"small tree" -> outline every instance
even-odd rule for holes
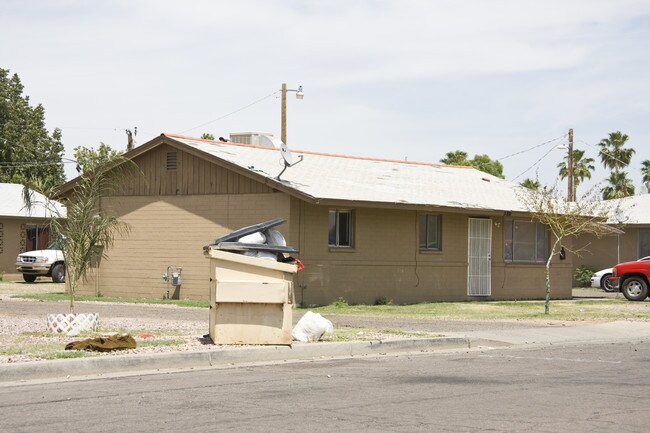
[[[546,290],[544,313],[549,315],[550,309],[550,299],[551,293],[550,272],[553,257],[567,252],[579,255],[584,248],[570,249],[563,245],[563,240],[587,234],[594,235],[599,238],[606,234],[611,234],[617,230],[605,224],[609,210],[603,203],[597,200],[597,189],[593,188],[582,197],[574,202],[567,202],[555,186],[550,189],[533,190],[529,189],[523,190],[519,193],[521,199],[532,216],[533,221],[537,221],[546,226],[551,235],[551,246],[546,263],[545,282]]]
[[[493,160],[486,154],[477,154],[470,160],[468,159],[468,155],[465,151],[457,150],[451,152],[447,152],[445,157],[440,160],[443,164],[461,166],[470,166],[484,172],[500,178],[506,178],[503,174],[503,165],[498,160]]]
[[[125,182],[125,177],[138,172],[137,166],[131,161],[114,152],[104,152],[102,157],[99,152],[77,147],[77,155],[84,159],[84,171],[74,182],[70,190],[59,194],[54,190],[43,189],[37,184],[29,184],[31,188],[37,190],[47,197],[56,197],[66,206],[66,216],[50,201],[44,204],[51,210],[54,217],[51,221],[50,225],[55,236],[65,238],[64,254],[70,299],[70,313],[74,314],[74,300],[80,281],[85,278],[97,256],[104,256],[113,243],[116,236],[126,236],[129,232],[129,225],[102,209],[101,199],[111,195]],[[26,206],[32,204],[26,195]]]

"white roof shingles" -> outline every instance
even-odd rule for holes
[[[472,168],[363,158],[323,154],[310,152],[293,151],[295,157],[302,155],[303,161],[287,169],[281,176],[282,184],[318,200],[339,200],[458,208],[475,210],[526,211],[525,205],[518,199],[516,191],[522,189],[519,185],[493,176]],[[273,179],[282,171],[284,165],[279,149],[210,141],[166,134],[169,138],[248,170]]]
[[[0,183],[0,217],[16,217],[39,218],[52,218],[51,211],[45,205],[47,198],[39,193],[32,190],[32,199],[33,203],[31,209],[26,208],[23,198],[23,185],[19,184]],[[54,202],[61,214],[61,216],[65,216],[65,209],[59,202]]]

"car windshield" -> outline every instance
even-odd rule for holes
[[[65,246],[65,238],[60,238],[51,242],[47,245],[46,249],[51,250],[63,250]]]

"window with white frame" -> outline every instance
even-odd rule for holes
[[[515,262],[544,263],[548,257],[548,235],[546,227],[542,224],[538,222],[511,220],[504,221],[504,257],[505,261]]]
[[[426,215],[419,215],[419,249],[422,251],[430,250],[431,251],[441,251],[441,221],[442,217],[439,215]]]
[[[353,241],[354,213],[352,210],[338,209],[329,209],[329,230],[328,243],[330,247],[353,247]]]

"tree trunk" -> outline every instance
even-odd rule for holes
[[[550,314],[550,297],[551,293],[550,274],[550,267],[553,256],[556,254],[556,249],[562,239],[556,238],[546,263],[545,281],[546,291],[545,302],[544,306],[545,314]]]

